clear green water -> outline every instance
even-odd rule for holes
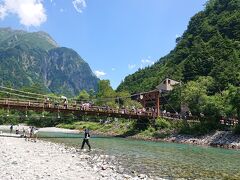
[[[139,173],[145,173],[149,175],[160,177],[166,177],[170,179],[184,178],[189,179],[240,179],[240,151],[234,150],[229,150],[217,148],[205,147],[181,144],[170,143],[154,142],[143,141],[108,137],[91,137],[90,142],[94,150],[93,153],[112,155],[116,156],[119,164],[123,166],[128,172],[135,171]],[[41,136],[53,137],[44,139],[46,140],[61,143],[71,146],[80,147],[82,140],[82,135],[58,133],[43,133],[39,135]]]

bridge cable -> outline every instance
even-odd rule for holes
[[[0,88],[9,90],[14,91],[15,91],[26,94],[30,94],[40,96],[44,96],[46,95],[40,94],[29,92],[23,91],[15,89],[2,86],[0,86]]]
[[[102,101],[113,100],[123,99],[130,98],[135,96],[139,96],[139,95],[147,93],[148,92],[144,92],[140,93],[136,93],[129,96],[121,96],[113,97],[99,98],[95,98],[90,100]],[[44,97],[49,97],[49,95],[40,94],[36,93],[28,92],[15,89],[2,86],[0,86],[0,88],[9,90],[14,91],[15,91],[26,94],[31,95],[35,95],[40,96],[46,98]],[[75,98],[68,98],[70,102],[71,101],[79,101]],[[61,99],[61,97],[54,97],[54,99]],[[86,99],[82,99],[84,100],[79,100],[82,101],[90,101]],[[29,95],[28,97],[30,97]]]
[[[113,99],[116,100],[121,98],[122,99],[131,98],[131,97],[143,94],[145,93],[136,93],[138,94],[133,94],[129,96],[112,97],[100,98],[95,98],[91,100],[109,100]],[[9,90],[14,91],[15,91],[26,94],[30,94],[39,96],[46,97],[50,95],[42,94],[35,93],[23,91],[15,89],[2,86],[0,86],[0,88]],[[72,99],[68,99],[71,100],[78,100],[75,98],[70,98]],[[84,100],[80,100],[83,101],[90,101],[86,99],[82,99]],[[56,99],[56,98],[58,99],[62,99],[59,97],[53,97]]]
[[[177,113],[177,112],[173,107],[164,96],[162,96],[170,107],[171,107],[174,112]]]
[[[15,95],[15,96],[28,98],[32,99],[43,100],[40,98],[34,97],[23,95],[18,94],[6,91],[4,91],[0,90],[0,93],[9,94]]]
[[[15,89],[2,86],[0,86],[0,88],[9,90],[14,91],[25,94],[29,95],[40,96],[41,96],[42,98],[51,97],[51,95],[43,94],[34,93],[30,92],[23,91]],[[54,99],[61,99],[61,97],[54,97]]]

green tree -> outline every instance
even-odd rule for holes
[[[213,86],[214,82],[213,78],[211,77],[199,77],[197,81],[189,81],[184,87],[181,93],[181,98],[183,103],[187,104],[191,111],[194,115],[199,115],[201,112],[201,107],[205,102],[205,101],[207,98],[208,94],[208,90]]]
[[[89,93],[89,97],[90,99],[94,99],[96,97],[95,92],[93,89],[90,89]]]
[[[217,123],[218,123],[221,117],[221,116],[225,115],[225,109],[227,105],[224,102],[224,98],[219,94],[218,94],[211,96],[206,96],[208,95],[203,96],[202,101],[200,105],[200,110],[205,116],[204,120],[211,121]]]
[[[240,118],[240,89],[239,87],[235,87],[231,85],[229,88],[229,92],[230,104],[232,105],[234,113],[235,111],[238,118],[239,120]]]
[[[179,85],[176,85],[172,91],[170,91],[169,96],[168,103],[167,105],[171,106],[170,109],[171,111],[172,109],[172,107],[175,111],[180,112],[181,110],[181,106],[182,100],[181,93],[183,90],[183,85],[182,87],[179,83]],[[169,110],[168,107],[165,107],[165,109]]]
[[[90,96],[86,90],[82,90],[79,94],[77,98],[77,100],[82,101],[88,101],[90,97]]]
[[[119,107],[123,107],[124,105],[124,107],[130,109],[131,111],[132,107],[138,108],[142,108],[142,105],[137,101],[131,99],[131,95],[130,93],[126,91],[121,91],[123,92],[117,92],[117,94],[116,103],[117,103]]]
[[[97,104],[100,105],[107,105],[111,107],[116,107],[117,105],[115,101],[116,97],[116,93],[115,92],[112,88],[110,84],[110,81],[108,80],[100,80],[99,83],[98,87],[97,100]]]

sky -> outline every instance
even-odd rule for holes
[[[74,49],[90,66],[93,72],[101,79],[109,79],[113,88],[116,89],[126,76],[135,72],[139,69],[152,65],[162,57],[168,54],[176,45],[175,39],[182,35],[187,28],[188,23],[192,16],[203,9],[207,0],[0,0],[0,27],[9,27],[29,31],[44,31],[51,35],[60,46]]]

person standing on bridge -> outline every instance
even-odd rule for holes
[[[84,131],[84,137],[81,148],[82,150],[84,147],[85,143],[88,145],[89,149],[89,151],[91,151],[91,147],[89,143],[90,133],[89,134],[89,129],[86,128],[86,127],[82,127],[85,128]]]

